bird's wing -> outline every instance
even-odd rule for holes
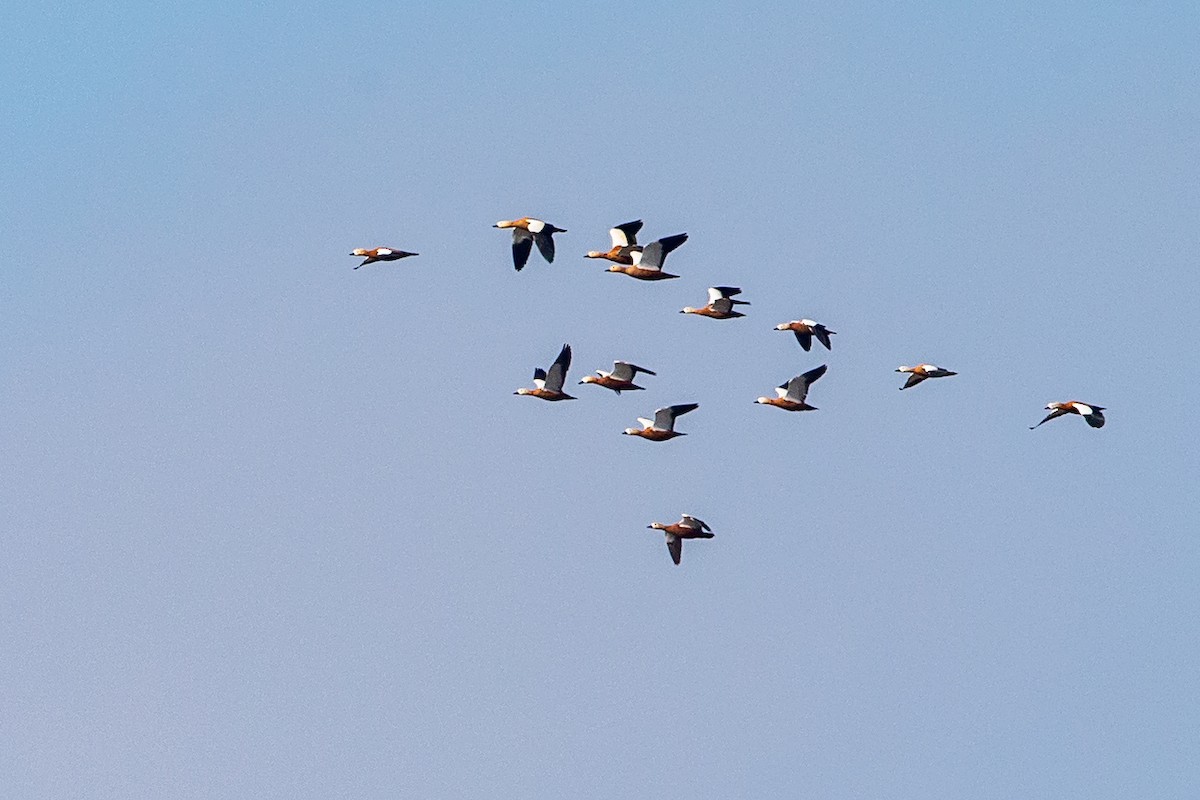
[[[1032,430],[1053,419],[1068,413],[1068,412],[1063,409],[1059,408],[1052,411],[1036,425],[1029,428]]]
[[[1102,428],[1105,423],[1105,419],[1099,408],[1093,408],[1092,413],[1083,415],[1089,425],[1094,428]]]
[[[901,390],[913,387],[926,379],[927,376],[919,373],[911,373],[904,385],[900,388]]]
[[[526,264],[530,255],[533,243],[533,235],[521,228],[514,228],[512,238],[512,251],[514,266],[517,271],[520,271]]]
[[[674,421],[676,417],[687,413],[698,408],[698,404],[681,404],[657,409],[655,413],[654,423],[654,427],[663,430],[673,430]]]
[[[644,269],[661,270],[665,259],[666,254],[663,249],[661,241],[656,241],[644,246],[640,252],[634,251],[630,253],[632,259],[634,264]]]
[[[827,371],[827,365],[822,365],[793,378],[787,383],[787,398],[796,402],[803,403],[806,399],[809,387]]]
[[[612,367],[612,377],[621,380],[632,380],[637,373],[643,372],[649,375],[659,374],[648,370],[646,367],[638,367],[635,363],[631,363],[627,361],[614,361]]]
[[[831,350],[831,345],[830,334],[835,332],[830,331],[822,325],[818,325],[814,330],[814,333],[821,344],[826,347],[827,350]]]
[[[570,364],[572,352],[569,344],[564,344],[562,349],[547,373],[546,382],[546,388],[551,391],[561,391],[565,380],[567,370]]]
[[[555,254],[555,246],[554,241],[550,232],[543,231],[534,234],[533,239],[544,259],[549,263],[553,262]]]
[[[708,288],[709,297],[709,301],[712,302],[722,297],[732,297],[742,293],[740,288],[724,286]]]
[[[680,524],[688,528],[709,531],[711,532],[711,528],[703,521],[693,516],[687,514],[683,514]]]
[[[609,231],[613,248],[619,248],[636,245],[636,235],[643,225],[642,220],[634,220],[614,227]]]
[[[682,540],[674,534],[667,533],[666,538],[666,543],[672,559],[676,565],[680,564],[682,547]]]
[[[627,382],[632,380],[635,373],[635,369],[632,365],[622,361],[615,361],[612,372],[608,373],[610,377],[618,381]]]
[[[811,350],[812,342],[812,334],[806,331],[794,330],[795,336],[800,345],[806,352]]]
[[[546,371],[541,368],[535,368],[533,382],[538,389],[542,389],[545,388],[547,375]]]

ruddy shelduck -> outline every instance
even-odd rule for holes
[[[585,258],[594,258],[605,259],[618,264],[629,265],[633,264],[631,253],[634,249],[641,250],[636,241],[636,235],[643,225],[642,220],[636,220],[613,227],[609,232],[612,245],[608,251],[587,251]]]
[[[682,233],[657,240],[642,247],[640,251],[636,248],[630,248],[631,265],[613,264],[606,271],[621,273],[640,280],[652,281],[678,278],[679,276],[664,272],[662,268],[667,255],[686,241],[689,234]]]
[[[709,303],[702,308],[684,307],[680,313],[698,315],[716,319],[730,319],[746,316],[741,313],[733,310],[734,305],[750,305],[747,301],[731,299],[736,295],[740,294],[742,290],[736,287],[720,286],[707,288]]]
[[[504,229],[509,228],[513,229],[512,240],[512,251],[514,267],[519,272],[526,264],[535,243],[546,262],[553,263],[555,253],[555,243],[551,235],[567,231],[542,220],[529,217],[524,217],[514,220],[501,220],[492,227]]]
[[[714,538],[714,534],[705,522],[691,515],[683,514],[679,523],[665,524],[658,522],[652,522],[647,528],[664,531],[667,546],[672,559],[677,566],[681,563],[682,539],[709,539]]]
[[[643,390],[644,387],[635,385],[633,381],[637,373],[643,373],[648,375],[655,376],[655,372],[639,366],[623,361],[615,361],[611,372],[597,370],[595,376],[587,375],[578,383],[583,384],[595,384],[614,391],[619,395],[623,390]]]
[[[807,352],[811,349],[814,336],[827,350],[831,350],[831,341],[829,337],[835,333],[822,324],[809,319],[800,319],[777,325],[774,330],[781,331],[792,331],[803,350]]]
[[[637,421],[643,425],[642,429],[628,428],[624,430],[623,434],[641,437],[653,441],[664,441],[687,434],[674,431],[674,422],[677,417],[697,409],[699,404],[691,403],[671,406],[657,409],[653,420],[639,417]]]
[[[531,396],[550,401],[572,400],[577,399],[562,391],[567,371],[570,364],[572,353],[569,344],[564,344],[559,354],[548,371],[540,368],[535,369],[534,378],[535,389],[520,388],[514,394]]]
[[[909,373],[909,379],[898,389],[902,390],[913,387],[927,379],[954,376],[956,372],[944,369],[932,364],[919,364],[915,366],[900,366],[895,371],[901,373]]]
[[[806,400],[809,388],[814,382],[824,375],[827,369],[827,365],[822,365],[793,378],[776,389],[777,397],[760,397],[756,399],[756,403],[774,406],[789,411],[810,411],[818,409],[807,404]]]
[[[418,253],[408,252],[392,248],[384,247],[378,247],[373,249],[365,249],[359,248],[352,251],[349,255],[361,257],[365,257],[364,261],[353,268],[357,269],[368,264],[383,261],[393,261],[408,257],[420,255]]]
[[[1044,407],[1051,412],[1036,425],[1029,428],[1032,430],[1050,420],[1066,414],[1077,414],[1083,417],[1092,428],[1100,428],[1104,426],[1105,419],[1102,413],[1103,407],[1086,404],[1078,401],[1069,401],[1067,402],[1051,402]]]

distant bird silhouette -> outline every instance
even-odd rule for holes
[[[809,388],[814,382],[824,375],[827,369],[827,365],[822,365],[793,378],[776,389],[777,397],[760,397],[756,399],[756,403],[774,406],[789,411],[810,411],[818,409],[807,404],[806,400]]]
[[[731,299],[743,291],[738,287],[719,286],[708,288],[709,304],[700,308],[684,307],[680,313],[698,315],[716,319],[730,319],[744,316],[744,314],[733,310],[733,305],[750,305],[747,301]]]
[[[640,280],[652,281],[678,278],[679,276],[663,272],[663,265],[667,255],[686,241],[689,234],[683,233],[657,240],[642,247],[640,251],[632,247],[629,253],[631,264],[627,265],[615,263],[608,268],[607,272],[618,272]]]
[[[648,528],[664,531],[668,549],[674,564],[679,565],[681,560],[682,544],[682,539],[710,539],[715,537],[709,526],[701,520],[690,515],[684,514],[679,522],[670,524],[665,524],[658,522],[651,523]]]
[[[352,251],[350,255],[354,256],[365,257],[364,261],[353,268],[356,269],[369,264],[382,261],[393,261],[408,257],[420,255],[419,254],[386,247],[379,247],[372,249],[365,249],[359,248]]]
[[[1042,421],[1029,429],[1033,430],[1048,421],[1066,414],[1077,414],[1083,417],[1092,428],[1102,428],[1105,423],[1105,418],[1101,412],[1106,409],[1102,407],[1090,405],[1077,401],[1068,401],[1063,403],[1055,402],[1048,403],[1045,408],[1051,411]]]
[[[514,220],[501,220],[492,227],[512,229],[512,251],[514,267],[519,272],[526,264],[535,243],[546,262],[553,263],[555,253],[555,243],[551,235],[567,231],[541,220],[529,217],[524,217]]]
[[[691,403],[671,406],[657,409],[653,420],[645,418],[638,418],[638,422],[644,426],[640,429],[628,428],[623,431],[624,434],[641,437],[653,441],[664,441],[687,434],[674,431],[674,422],[677,417],[697,409],[699,404]]]
[[[587,375],[578,383],[583,384],[595,384],[614,391],[619,395],[621,391],[630,390],[641,390],[645,387],[637,386],[633,381],[638,372],[653,376],[657,374],[653,371],[624,361],[615,361],[612,372],[598,371],[596,376]]]
[[[830,336],[836,334],[836,331],[827,330],[826,326],[809,319],[801,319],[777,325],[774,330],[781,331],[792,331],[803,350],[807,352],[811,349],[814,336],[827,350],[831,350]]]
[[[908,389],[927,379],[954,376],[958,373],[930,364],[919,364],[915,366],[900,366],[895,371],[901,373],[909,373],[909,377],[903,386],[899,387],[900,390]]]
[[[612,244],[611,248],[607,251],[587,251],[585,258],[599,258],[608,260],[618,264],[629,265],[633,264],[631,253],[634,249],[641,250],[636,241],[636,234],[642,228],[643,222],[639,219],[613,227],[609,232]]]
[[[564,344],[559,354],[548,371],[537,368],[534,373],[534,379],[535,389],[520,388],[513,394],[533,396],[549,401],[573,400],[577,399],[561,391],[570,364],[572,353],[569,344]]]

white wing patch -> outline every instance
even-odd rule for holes
[[[1076,402],[1072,404],[1076,410],[1082,415],[1087,416],[1093,414],[1093,408],[1083,403]]]
[[[535,378],[533,382],[537,389],[544,389],[546,381],[543,379],[537,379]]]
[[[530,218],[527,223],[527,229],[533,233],[540,233],[545,227],[546,223],[541,220]]]
[[[723,297],[724,296],[718,289],[710,287],[707,291],[710,304]]]
[[[389,248],[379,248],[377,251],[377,255],[389,255],[394,252]]]
[[[781,388],[777,387],[775,391],[779,399],[785,398],[787,395],[787,390],[786,386]]]
[[[643,427],[643,429],[648,429],[652,428],[654,423],[653,420],[639,417],[637,420]]]

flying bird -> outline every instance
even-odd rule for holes
[[[420,255],[418,253],[408,252],[392,248],[384,247],[379,247],[372,249],[365,249],[359,248],[352,251],[349,255],[361,257],[365,257],[364,261],[353,268],[357,269],[368,264],[383,261],[393,261],[408,257]]]
[[[688,234],[682,233],[657,240],[646,245],[639,250],[635,247],[630,249],[629,255],[632,262],[628,265],[614,263],[606,271],[626,274],[640,280],[652,281],[678,278],[679,276],[664,272],[662,268],[667,255],[684,243],[688,239]]]
[[[898,388],[902,390],[913,387],[927,379],[953,376],[958,373],[930,364],[921,364],[914,366],[900,366],[895,371],[901,373],[909,373],[909,377],[904,385]]]
[[[623,361],[615,361],[611,372],[596,370],[597,374],[585,376],[579,383],[584,384],[595,384],[614,391],[619,395],[623,390],[641,390],[645,388],[634,384],[634,380],[637,373],[643,373],[648,375],[655,376],[655,372],[639,366]]]
[[[614,226],[609,232],[612,245],[608,251],[588,251],[584,257],[605,259],[618,264],[633,265],[633,260],[631,254],[632,250],[641,250],[636,241],[636,234],[642,227],[643,223],[640,219]]]
[[[1102,428],[1105,423],[1105,418],[1101,412],[1106,409],[1102,407],[1090,405],[1077,401],[1070,401],[1066,402],[1051,402],[1044,407],[1051,412],[1036,425],[1029,428],[1032,430],[1050,420],[1066,414],[1077,414],[1083,417],[1092,428]]]
[[[811,349],[814,336],[827,350],[831,350],[831,341],[829,337],[837,333],[828,329],[822,324],[809,319],[800,319],[777,325],[774,330],[781,331],[792,331],[803,350],[807,352]]]
[[[512,229],[512,251],[514,267],[519,272],[526,264],[535,243],[546,262],[553,263],[555,253],[555,243],[551,235],[567,231],[541,220],[528,217],[513,220],[501,220],[492,227]]]
[[[776,389],[777,397],[760,397],[756,399],[756,403],[774,406],[789,411],[810,411],[818,409],[807,404],[806,400],[809,388],[814,382],[824,375],[827,369],[827,365],[822,365],[793,378]]]
[[[682,539],[710,539],[715,537],[710,528],[704,521],[690,515],[683,514],[679,523],[665,524],[658,522],[651,523],[647,528],[664,531],[666,543],[672,559],[676,565],[681,563]]]
[[[684,307],[680,313],[699,315],[715,319],[729,319],[746,316],[742,313],[733,310],[734,305],[750,305],[747,301],[732,299],[735,295],[741,294],[742,289],[735,287],[719,286],[708,288],[709,304],[700,308]]]
[[[571,360],[572,352],[569,344],[564,344],[559,354],[548,371],[537,367],[534,372],[534,379],[535,389],[520,388],[513,394],[533,396],[549,401],[571,400],[576,399],[562,391],[567,371]]]
[[[642,429],[628,428],[622,432],[626,435],[638,436],[653,441],[664,441],[687,434],[674,431],[674,422],[677,417],[697,409],[699,404],[691,403],[671,406],[657,409],[653,420],[639,417],[637,421],[643,425]]]

